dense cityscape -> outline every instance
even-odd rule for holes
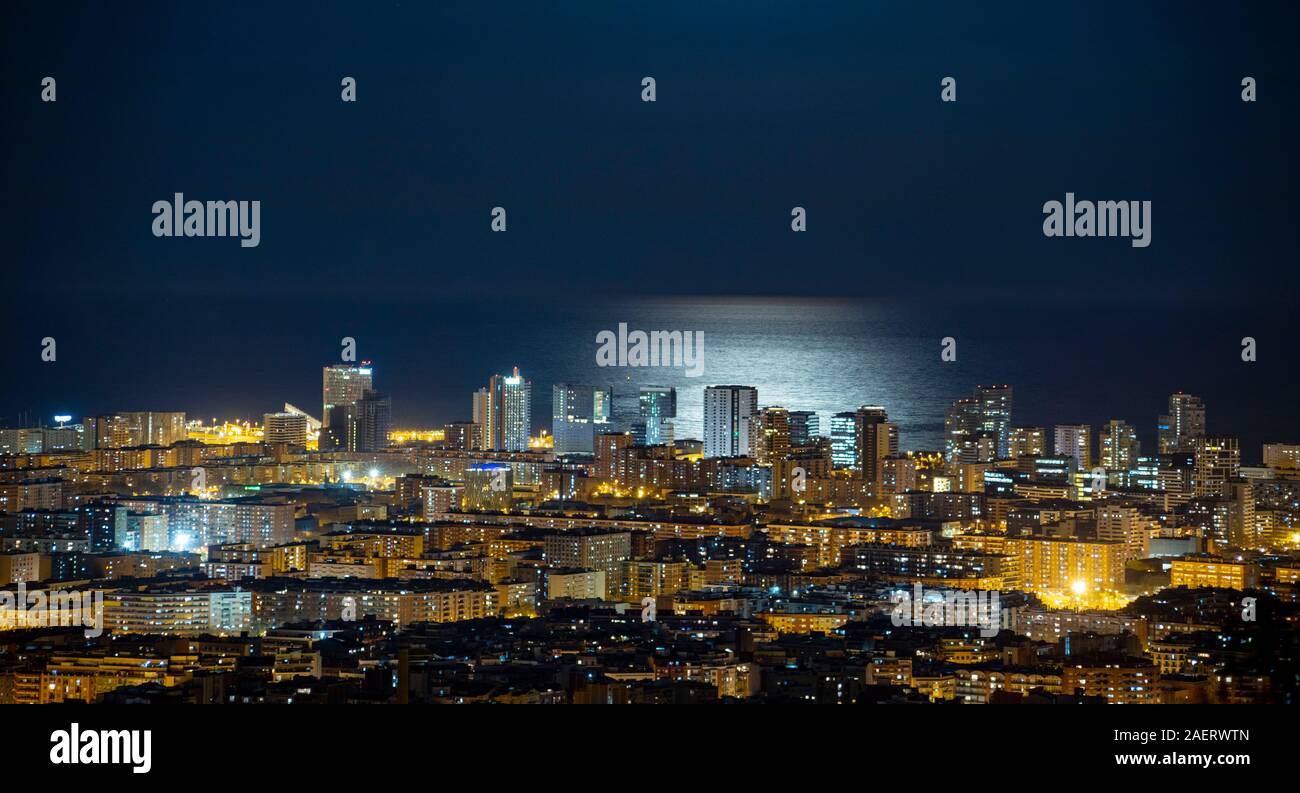
[[[19,3],[0,9],[3,211],[0,215],[0,340],[0,705],[15,706],[0,754],[4,767],[65,789],[253,775],[374,788],[488,772],[488,785],[638,779],[770,786],[778,766],[865,763],[869,781],[911,772],[907,784],[1109,778],[1161,788],[1226,767],[1290,773],[1287,710],[1300,696],[1300,353],[1296,344],[1297,4],[1027,3],[576,2]],[[704,705],[723,718],[683,719],[670,708],[516,708],[498,705]],[[779,719],[781,706],[874,705],[884,709],[800,708],[805,720]]]
[[[464,417],[437,427],[396,427],[381,368],[361,360],[323,366],[321,403],[237,419],[197,418],[183,412],[127,411],[31,420],[0,433],[0,703],[722,703],[1291,703],[1297,694],[1300,569],[1300,444],[1280,442],[1244,450],[1198,396],[1177,392],[1151,410],[1158,448],[1142,448],[1137,423],[1018,425],[1012,384],[975,385],[946,410],[943,448],[909,449],[885,406],[864,405],[830,415],[765,403],[754,385],[636,386],[633,412],[615,411],[615,385],[555,383],[549,422],[533,413],[534,384],[518,369],[493,375],[466,399]],[[679,437],[677,401],[703,399],[703,439]]]

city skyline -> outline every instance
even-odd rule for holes
[[[1284,705],[1300,703],[1300,353],[1295,327],[1300,91],[1293,78],[1298,5],[1096,1],[1084,6],[747,2],[369,3],[100,4],[18,2],[0,13],[0,161],[9,198],[0,216],[5,374],[0,394],[0,705],[52,705],[10,740],[18,767],[163,775],[243,766],[192,751],[240,735],[263,756],[315,769],[332,741],[367,768],[466,767],[457,735],[524,770],[574,750],[576,731],[549,726],[499,746],[500,722],[434,732],[384,717],[382,762],[370,765],[358,705],[508,704],[891,705],[927,753],[967,751],[986,734],[1016,736],[1014,760],[976,770],[1035,780],[1074,765],[1234,766],[1285,759],[1245,710],[1183,709],[1135,724],[1130,709],[1017,710],[1016,705]],[[672,727],[642,746],[640,718],[619,720],[624,775],[632,746],[661,765],[679,756]],[[834,736],[860,735],[830,722],[791,757],[839,757]],[[777,733],[724,726],[699,735],[745,734],[750,746],[707,751],[728,763]],[[273,705],[256,711],[142,708],[134,704]],[[872,759],[882,768],[902,762],[887,746]]]
[[[833,413],[801,410],[801,404],[777,404],[759,398],[761,387],[701,384],[695,390],[681,389],[688,399],[681,404],[692,404],[696,392],[702,397],[704,428],[696,437],[681,432],[677,414],[678,388],[653,385],[623,386],[625,408],[615,409],[615,385],[555,383],[550,390],[558,394],[564,388],[572,401],[577,395],[572,389],[585,389],[588,402],[595,398],[595,407],[588,407],[581,418],[586,438],[601,424],[608,431],[630,432],[645,438],[646,408],[641,406],[648,392],[672,392],[672,416],[664,420],[665,443],[673,439],[704,441],[706,449],[710,449],[707,426],[712,416],[707,406],[710,390],[743,388],[753,392],[733,423],[735,438],[725,444],[740,457],[749,446],[748,421],[763,408],[778,408],[812,416],[824,430],[815,434],[830,439],[836,437],[834,419],[839,415],[851,415],[870,406],[849,407]],[[552,432],[562,421],[553,395],[551,410],[540,413],[532,409],[532,381],[525,379],[516,365],[511,375],[494,374],[488,377],[489,388],[482,388],[470,395],[469,408],[461,414],[449,414],[445,420],[427,423],[384,420],[389,430],[438,430],[461,422],[491,426],[493,413],[485,401],[493,382],[501,393],[494,399],[499,405],[510,388],[522,389],[513,418],[505,419],[506,409],[496,408],[497,440],[493,440],[492,431],[484,428],[486,448],[519,451],[529,448],[527,440],[537,431]],[[1110,419],[1099,424],[1046,421],[1040,427],[1057,430],[1054,451],[1060,451],[1060,430],[1071,427],[1090,427],[1089,437],[1083,440],[1089,459],[1107,454],[1104,437],[1109,425],[1123,426],[1131,433],[1134,449],[1145,447],[1149,455],[1186,449],[1186,439],[1206,436],[1206,406],[1200,397],[1179,390],[1169,393],[1168,405],[1172,415],[1158,412],[1149,422]],[[1010,395],[990,407],[979,398],[954,397],[936,419],[943,418],[943,442],[932,444],[904,443],[896,425],[891,423],[894,447],[914,451],[936,451],[954,457],[954,439],[987,433],[994,438],[993,454],[1006,458],[1011,448],[1011,430],[1038,427],[1037,424],[1011,421]],[[212,418],[229,423],[259,417],[302,424],[304,431],[309,424],[328,434],[330,425],[325,417],[338,411],[338,422],[346,426],[350,408],[369,394],[387,401],[385,410],[391,413],[391,396],[372,389],[375,362],[368,360],[357,363],[325,364],[323,407],[320,418],[296,408],[288,412],[271,411],[245,416],[223,414]],[[25,426],[33,428],[67,424],[83,416],[52,411],[45,415],[23,414],[0,423],[0,429],[22,429],[14,419],[30,419]],[[1012,385],[975,385],[976,394],[1011,393]],[[1259,445],[1291,443],[1291,438],[1285,430],[1277,430]],[[515,429],[508,445],[504,439],[502,423],[508,421]],[[345,428],[335,448],[347,448],[349,437]],[[383,443],[367,442],[363,451],[378,451]],[[85,418],[124,412],[120,411],[96,411]],[[973,411],[970,420],[955,412],[962,410]],[[339,391],[339,404],[333,403],[332,389]],[[589,438],[576,441],[590,450]],[[288,409],[294,406],[286,400],[278,400]],[[195,420],[202,421],[207,414],[194,414]],[[889,406],[876,406],[883,416]],[[710,452],[707,456],[728,456]],[[722,444],[721,435],[713,443]],[[1220,436],[1234,433],[1214,432]],[[1190,410],[1190,418],[1183,417]]]

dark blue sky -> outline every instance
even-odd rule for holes
[[[0,421],[18,411],[174,408],[206,413],[315,397],[319,366],[334,359],[340,335],[357,335],[364,354],[391,362],[397,349],[427,349],[429,374],[394,396],[399,417],[452,419],[485,376],[518,361],[505,328],[493,328],[501,348],[471,348],[472,320],[528,326],[517,306],[608,296],[823,295],[906,301],[928,315],[987,316],[1011,333],[1032,332],[1036,321],[1122,348],[1147,320],[1142,305],[1186,306],[1185,322],[1213,324],[1227,302],[1235,316],[1285,317],[1297,302],[1296,144],[1300,104],[1295,35],[1299,15],[1290,4],[1171,3],[805,3],[737,2],[243,4],[239,3],[7,4],[0,33],[4,190],[0,250],[7,307],[0,326],[16,345],[15,382],[0,395]],[[1115,239],[1045,239],[1040,207],[1070,191],[1084,198],[1153,201],[1152,246],[1141,250]],[[261,200],[261,246],[246,250],[230,239],[155,239],[150,206],[179,190],[189,198]],[[57,335],[68,366],[55,375],[33,355],[41,336]],[[443,326],[464,330],[428,338],[429,314],[449,302],[462,306]],[[498,204],[509,209],[509,232],[491,234],[488,211]],[[1233,320],[1213,354],[1231,351],[1244,331]],[[809,232],[789,231],[793,205],[809,209]],[[58,102],[39,102],[40,79],[58,78]],[[358,103],[339,101],[342,76],[358,79]],[[958,102],[939,102],[939,80],[958,79]],[[1258,79],[1259,102],[1240,102],[1240,79]],[[1012,319],[988,308],[993,299],[1028,306]],[[640,102],[640,79],[657,78],[658,102]],[[420,409],[421,400],[445,400],[449,409]],[[1283,354],[1284,333],[1261,348]]]
[[[1283,5],[1096,2],[1083,4],[807,3],[730,3],[420,3],[203,5],[198,3],[44,4],[7,9],[2,33],[5,183],[4,255],[19,289],[179,293],[186,288],[284,294],[484,293],[589,290],[666,294],[1026,294],[1260,299],[1296,288],[1296,13]],[[260,199],[263,206],[261,247],[240,250],[227,240],[162,240],[151,237],[149,206],[179,190],[194,198]],[[1041,235],[1041,205],[1071,190],[1081,197],[1154,201],[1153,245],[1141,251],[1114,240],[1058,240]],[[491,235],[487,212],[497,204],[511,212],[508,234]],[[38,102],[39,80],[48,73],[60,81],[57,104]],[[1259,102],[1241,103],[1239,81],[1247,73],[1259,81]],[[789,210],[808,207],[810,232],[790,233]],[[356,105],[338,100],[343,74],[360,81]],[[958,78],[958,103],[939,102],[939,79]],[[658,79],[658,102],[638,101],[644,74]]]

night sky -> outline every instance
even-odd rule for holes
[[[614,296],[803,295],[930,301],[962,313],[1014,296],[1050,315],[1088,316],[1082,305],[1186,305],[1188,323],[1210,322],[1218,306],[1249,314],[1285,315],[1297,302],[1296,141],[1300,125],[1295,6],[1124,2],[1053,4],[747,2],[496,3],[224,4],[172,3],[6,5],[0,35],[4,194],[0,248],[7,308],[0,326],[15,349],[0,406],[0,422],[20,411],[172,408],[145,402],[161,380],[195,376],[176,369],[177,343],[258,377],[290,365],[261,351],[292,338],[305,393],[318,400],[319,366],[333,359],[349,313],[385,316],[379,347],[406,344],[419,326],[412,300],[480,306],[479,317],[509,322],[493,306]],[[158,239],[151,235],[151,204],[180,190],[189,198],[261,200],[261,246],[245,250],[233,239]],[[1081,198],[1153,201],[1152,245],[1140,250],[1119,239],[1048,239],[1042,235],[1042,204],[1071,191]],[[76,371],[46,380],[37,360],[39,338],[58,334]],[[149,353],[150,336],[173,350],[147,373],[123,363]],[[203,382],[201,410],[246,383]],[[499,204],[509,211],[509,232],[491,234],[489,210]],[[809,232],[790,232],[790,208],[807,207]],[[358,102],[340,102],[340,78],[358,79]],[[939,102],[940,79],[957,78],[958,102]],[[505,352],[478,365],[484,379],[511,362]],[[40,80],[58,79],[58,102],[40,102]],[[642,76],[657,79],[658,102],[640,102]],[[1242,103],[1240,80],[1257,78],[1259,101]],[[444,386],[466,403],[475,380]]]

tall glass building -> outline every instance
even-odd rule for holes
[[[1197,441],[1205,436],[1206,426],[1206,410],[1201,398],[1179,392],[1169,397],[1169,413],[1158,418],[1158,449],[1161,454],[1195,449]]]
[[[704,458],[745,456],[750,450],[750,420],[757,411],[757,388],[750,386],[728,385],[706,387],[704,397]]]
[[[476,413],[480,414],[484,428],[483,436],[486,449],[500,451],[527,451],[531,425],[531,381],[524,380],[519,373],[518,367],[514,367],[512,375],[492,375],[480,404],[476,401]]]
[[[391,399],[388,395],[371,391],[367,391],[347,409],[348,415],[347,446],[348,451],[365,452],[379,451],[387,447],[391,424]]]
[[[945,456],[950,462],[958,459],[969,438],[981,430],[982,422],[981,404],[979,398],[963,398],[952,401],[945,414]]]
[[[557,384],[553,386],[552,403],[552,429],[555,455],[578,454],[594,454],[594,434],[604,431],[604,426],[609,424],[613,400],[612,387],[597,387],[586,385]]]
[[[322,426],[327,427],[331,425],[331,415],[343,415],[332,411],[335,408],[351,406],[367,392],[373,389],[373,371],[369,361],[363,361],[360,365],[352,364],[335,364],[323,368],[323,395]]]
[[[808,446],[815,442],[820,433],[820,427],[818,413],[811,411],[790,411],[788,415],[790,428],[790,442],[792,447]]]
[[[1004,459],[1010,457],[1010,443],[1012,400],[1012,388],[1008,385],[977,385],[974,393],[980,404],[981,430],[992,433],[996,438],[997,457]]]
[[[641,387],[639,393],[639,421],[634,430],[639,445],[671,444],[674,439],[674,430],[672,420],[676,417],[677,399],[675,388],[651,385]]]
[[[831,430],[832,462],[835,468],[853,468],[857,465],[856,413],[851,411],[835,413],[831,419]]]

